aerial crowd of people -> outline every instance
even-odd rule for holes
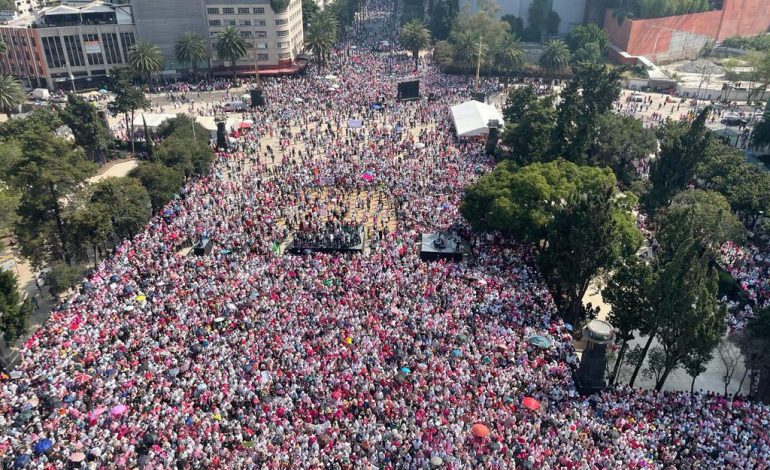
[[[73,294],[23,346],[21,366],[0,384],[0,463],[9,468],[192,468],[341,469],[678,468],[766,468],[770,463],[770,410],[760,404],[708,394],[673,393],[617,388],[587,398],[577,394],[573,377],[576,359],[569,327],[560,320],[527,246],[496,234],[473,234],[457,211],[465,187],[495,164],[484,152],[483,142],[458,140],[452,132],[448,106],[467,99],[474,88],[468,77],[444,75],[429,65],[414,73],[410,59],[391,63],[388,55],[370,51],[388,29],[391,6],[386,0],[372,0],[367,23],[352,34],[355,48],[337,56],[321,71],[314,66],[302,77],[264,81],[268,105],[244,114],[255,126],[228,151],[219,151],[210,175],[188,181],[180,195],[134,239],[125,241],[89,275],[82,291]],[[365,254],[318,253],[291,256],[275,249],[301,226],[340,229],[353,220],[365,229],[372,246]],[[444,231],[458,233],[467,248],[464,263],[422,262],[416,252],[421,234]],[[395,102],[396,82],[417,73],[428,101]],[[182,248],[203,238],[214,241],[212,254],[196,257]],[[330,91],[328,75],[331,69],[339,86]],[[362,128],[349,129],[349,119],[363,120]],[[491,79],[482,85],[488,93],[498,88]]]

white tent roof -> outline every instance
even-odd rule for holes
[[[458,136],[465,137],[484,135],[488,134],[489,130],[487,125],[490,120],[498,120],[501,126],[504,124],[502,115],[494,106],[472,100],[451,107],[452,116]]]

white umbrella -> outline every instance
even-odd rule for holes
[[[241,99],[245,100],[249,100],[251,99],[251,95],[249,94],[243,94],[241,97]]]
[[[296,97],[292,100],[296,103],[300,103],[305,101],[303,99],[299,97]]]
[[[324,79],[329,80],[337,80],[337,76],[331,74],[326,76],[325,75]]]

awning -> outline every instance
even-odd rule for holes
[[[489,133],[488,123],[492,120],[498,120],[500,128],[504,125],[503,116],[494,106],[472,100],[451,107],[451,111],[453,120],[458,136],[465,137],[484,135]]]

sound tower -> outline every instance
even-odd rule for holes
[[[227,149],[228,147],[226,127],[224,122],[217,122],[217,148],[222,149]]]
[[[397,94],[397,100],[412,100],[419,99],[420,95],[420,80],[415,80],[411,81],[406,81],[398,83]]]
[[[265,106],[265,101],[263,91],[263,89],[250,89],[251,103],[252,108],[258,107]]]

